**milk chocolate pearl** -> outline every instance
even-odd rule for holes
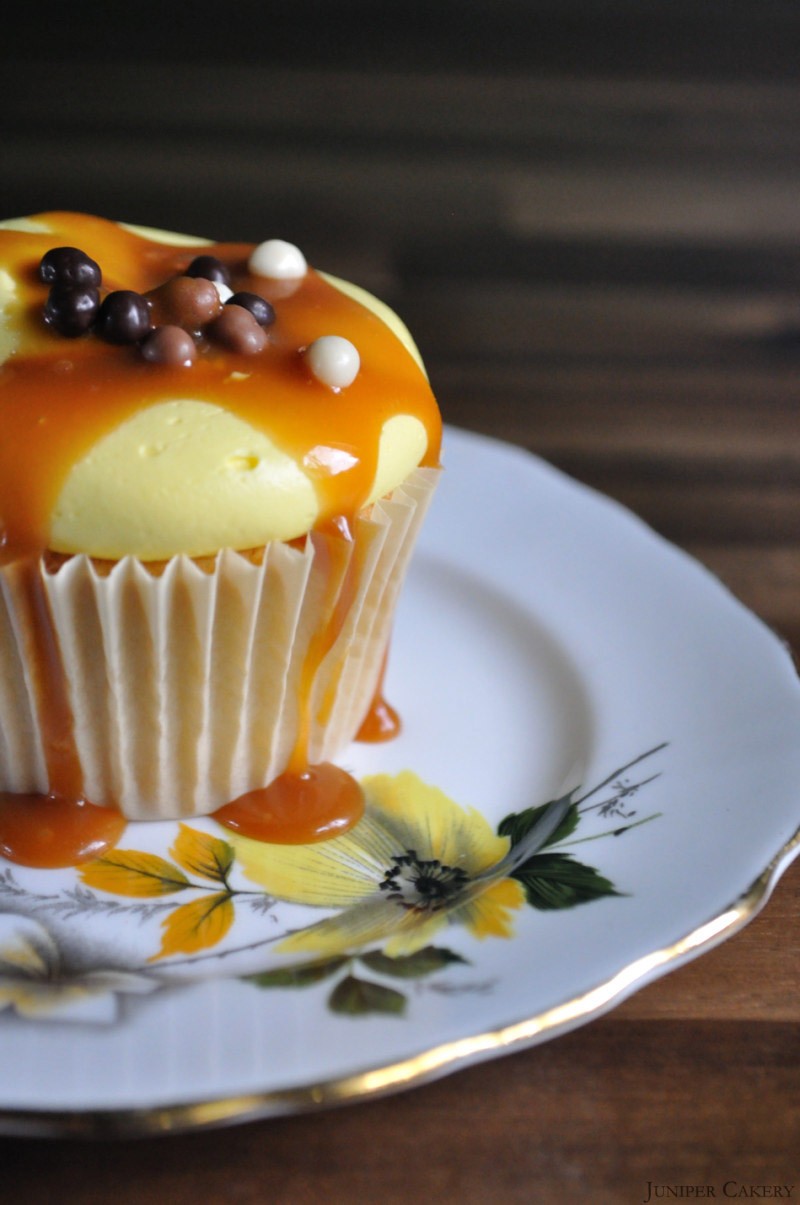
[[[209,335],[233,351],[247,355],[257,354],[267,345],[268,337],[251,313],[243,307],[227,303],[222,313],[208,329]]]
[[[84,252],[77,248],[65,246],[50,249],[42,258],[39,267],[39,277],[44,283],[68,286],[91,286],[98,287],[101,283],[102,275],[98,264]]]
[[[77,337],[89,329],[97,314],[99,306],[99,292],[94,286],[72,287],[57,284],[50,291],[44,310],[44,317],[46,324],[65,337]]]
[[[108,294],[100,306],[95,325],[96,332],[108,342],[122,345],[137,342],[150,330],[151,324],[149,304],[143,295],[129,290],[118,290]]]
[[[196,358],[196,347],[190,334],[179,326],[167,324],[157,327],[147,335],[141,346],[142,355],[149,362],[171,366],[190,366]]]
[[[198,331],[218,316],[222,309],[222,303],[213,283],[209,279],[181,276],[173,278],[147,295],[154,323],[181,326],[188,330]]]

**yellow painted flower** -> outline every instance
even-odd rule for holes
[[[408,770],[395,776],[379,775],[362,780],[367,803],[363,819],[350,831],[329,841],[304,846],[272,845],[229,834],[244,873],[276,898],[300,904],[341,909],[337,914],[292,934],[278,946],[279,951],[329,956],[380,944],[390,956],[406,955],[429,944],[438,930],[449,924],[466,926],[477,938],[512,936],[512,913],[526,902],[521,884],[510,878],[510,839],[496,835],[480,812],[463,808]]]

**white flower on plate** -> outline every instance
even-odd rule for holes
[[[72,974],[64,968],[60,951],[50,932],[38,921],[12,913],[0,913],[0,1010],[13,1009],[19,1015],[28,1019],[109,1023],[115,1021],[118,1011],[118,993],[148,993],[158,986],[154,980],[141,975],[110,969],[100,969]]]

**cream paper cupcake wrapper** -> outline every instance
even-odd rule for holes
[[[396,600],[413,546],[440,472],[419,468],[392,495],[355,520],[352,539],[314,534],[302,550],[277,542],[267,545],[260,563],[226,550],[208,573],[187,557],[175,557],[157,577],[132,557],[122,560],[105,576],[84,556],[73,557],[54,573],[41,573],[62,660],[85,796],[95,803],[114,803],[131,819],[156,820],[206,814],[281,774],[300,740],[311,765],[335,757],[357,733],[379,681]],[[0,570],[0,790],[45,793],[49,788],[41,702],[30,655],[31,603],[21,575],[13,565]]]

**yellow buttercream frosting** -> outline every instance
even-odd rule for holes
[[[145,560],[163,560],[176,554],[205,555],[226,547],[242,549],[299,537],[312,530],[320,515],[319,476],[347,470],[348,450],[322,444],[301,458],[274,438],[267,423],[257,427],[226,407],[225,398],[193,397],[191,368],[185,372],[185,390],[138,409],[102,435],[71,465],[50,512],[48,547],[56,551],[116,559],[129,554]],[[374,480],[363,505],[391,492],[420,464],[428,450],[428,433],[422,420],[396,406],[381,425]],[[43,216],[0,223],[0,363],[27,354],[30,324],[20,305],[15,266],[3,257],[2,230],[53,234],[53,246],[64,243],[57,225]],[[324,280],[374,314],[393,334],[424,373],[420,355],[407,329],[391,309],[360,287],[320,273]],[[207,241],[140,227],[124,227],[154,243],[181,246],[212,247]],[[247,367],[239,364],[229,375],[226,390],[247,379]]]

